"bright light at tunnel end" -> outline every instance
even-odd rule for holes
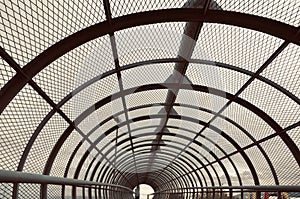
[[[139,185],[140,189],[140,195],[139,199],[152,199],[153,197],[154,196],[149,194],[151,194],[154,193],[154,189],[149,185],[145,184],[141,184]],[[135,192],[135,191],[137,187],[135,187],[133,191]],[[148,197],[147,197],[148,195],[150,196]]]

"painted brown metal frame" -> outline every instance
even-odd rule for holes
[[[286,40],[285,47],[290,42],[300,45],[300,41],[299,28],[293,27],[279,22],[264,18],[245,14],[226,11],[214,10],[208,10],[206,14],[205,18],[200,17],[204,10],[202,9],[189,9],[182,8],[178,9],[172,9],[155,11],[151,11],[143,13],[139,13],[113,19],[95,25],[78,32],[57,43],[42,53],[28,64],[22,69],[17,65],[11,57],[7,54],[3,48],[0,48],[0,56],[18,72],[1,90],[0,97],[1,95],[0,110],[2,111],[19,91],[24,87],[26,83],[30,83],[49,104],[54,108],[45,118],[40,127],[42,128],[45,123],[49,120],[56,111],[60,113],[71,124],[73,123],[63,114],[59,107],[63,104],[56,104],[31,80],[35,75],[44,68],[59,57],[78,46],[86,42],[101,36],[112,33],[119,30],[135,26],[153,23],[157,23],[173,21],[192,21],[218,23],[229,24],[252,29],[272,35]],[[257,108],[241,99],[230,96],[231,100],[236,102],[244,106],[257,114],[267,122],[271,127],[275,129],[278,134],[284,141],[290,149],[299,165],[299,150],[292,140],[284,133],[285,131],[271,118]],[[253,77],[269,83],[284,91],[284,89],[264,78],[254,74]],[[287,94],[299,104],[299,99],[294,96],[287,91],[284,93]],[[137,91],[159,88],[161,86],[149,86],[149,88],[141,88]],[[29,152],[33,142],[27,145],[25,154]],[[18,170],[22,170],[22,162],[25,162],[26,158],[21,160],[21,164],[19,164]],[[291,127],[292,128],[299,125],[299,122]],[[120,69],[116,68],[115,72],[120,72]],[[205,89],[194,85],[197,88]],[[110,101],[107,97],[105,101]],[[61,141],[58,145],[63,145]],[[40,131],[38,127],[36,132]],[[72,127],[67,128],[72,130]]]
[[[26,158],[33,143],[36,138],[43,127],[51,117],[55,114],[55,110],[53,109],[44,119],[34,133],[26,147],[25,151],[24,151],[22,156],[18,167],[18,171],[21,171],[25,162]],[[226,64],[215,62],[208,61],[204,60],[192,60],[191,63],[208,64],[215,66],[221,67],[239,72],[252,76],[254,73],[237,67]],[[300,104],[300,100],[294,95],[285,89],[271,81],[261,76],[258,76],[257,79],[259,79],[264,82],[277,89],[292,99],[297,103]],[[127,70],[133,67],[137,67],[137,66],[150,64],[157,63],[169,63],[179,61],[178,59],[160,59],[158,60],[151,60],[138,63],[132,64],[122,67],[122,70]],[[85,88],[94,82],[100,79],[100,77],[96,77],[96,78],[92,80],[85,83],[81,86],[77,90],[72,92],[73,94]],[[71,99],[71,95],[72,94],[68,95],[60,102],[58,107],[60,107],[64,104],[70,99]],[[104,74],[101,78],[104,78],[111,74],[115,74],[115,69]],[[300,124],[296,124],[289,129],[294,128]]]
[[[163,85],[159,85],[153,86],[155,85],[150,85],[151,89],[161,88],[165,88],[163,87],[161,86]],[[198,86],[194,86],[196,85],[192,86],[194,87],[193,89],[195,90],[199,90],[200,89],[196,89],[194,88],[196,87],[201,88],[207,91],[205,92],[208,92],[208,89],[204,87]],[[146,90],[148,89],[147,87],[143,87],[143,89],[141,88],[139,88],[139,92],[144,91],[142,90]],[[254,105],[248,105],[248,107],[252,106]],[[95,105],[97,106],[95,107],[101,107],[99,106]],[[270,124],[270,121],[267,122]],[[133,90],[137,90],[136,88]],[[229,96],[229,94],[226,95]],[[265,117],[268,118],[268,117],[269,116]],[[168,87],[171,85],[167,86]],[[187,87],[186,89],[188,89]],[[129,90],[131,90],[130,88]],[[142,119],[144,119],[143,117]]]
[[[298,33],[299,29],[295,27],[273,20],[247,14],[218,10],[208,10],[206,13],[205,18],[202,18],[204,12],[203,8],[180,8],[176,9],[171,9],[151,11],[133,14],[112,19],[110,23],[107,21],[96,24],[71,35],[50,47],[22,68],[22,72],[31,79],[43,69],[59,57],[73,49],[89,41],[102,36],[108,34],[124,29],[147,24],[167,22],[188,21],[196,21],[214,23],[219,23],[237,26],[251,29],[266,33],[293,43],[300,45],[300,36]],[[26,84],[29,80],[25,79],[22,74],[18,72],[1,90],[0,112],[2,112],[7,105],[14,97]],[[10,60],[1,48],[0,55],[9,65],[12,65]]]
[[[276,184],[278,184],[278,181],[274,168],[271,163],[268,157],[265,152],[261,147],[260,145],[257,145],[262,154],[263,154],[269,165],[273,174],[274,179]],[[255,143],[256,143],[256,141],[253,137],[240,126],[237,124],[233,122],[235,121],[230,121],[230,119],[228,119],[226,120],[228,120],[243,132]],[[142,108],[147,106],[142,106],[138,107],[134,107],[134,110],[138,110],[137,109],[142,107]],[[182,107],[185,107],[185,105],[183,104],[179,105]],[[126,142],[126,140],[122,140],[121,143]],[[116,115],[122,114],[122,112],[115,114]],[[103,149],[107,147],[108,145],[107,143],[107,145],[103,147]],[[122,135],[121,134],[118,138],[118,139],[122,137]],[[101,126],[101,124],[100,123],[97,127]],[[112,149],[111,149],[107,151],[110,152],[110,150],[114,150]],[[197,109],[199,107],[193,107]],[[211,112],[207,110],[206,110],[206,112]],[[222,116],[221,117],[221,118],[226,119]],[[107,134],[107,133],[108,132],[104,133]],[[224,154],[226,154],[225,151]],[[190,105],[189,107],[191,107]],[[130,109],[129,111],[131,111]],[[146,126],[145,128],[147,128]],[[184,130],[183,128],[182,130]],[[178,136],[180,136],[179,134]]]

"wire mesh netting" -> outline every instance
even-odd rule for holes
[[[1,90],[0,109],[0,198],[133,198],[132,190],[140,184],[148,183],[161,198],[236,197],[283,197],[298,198],[300,159],[300,131],[299,47],[300,3],[296,0],[253,1],[203,0],[171,1],[119,1],[115,0],[93,1],[41,1],[5,0],[0,3],[0,86]],[[239,189],[235,191],[229,186],[253,186],[257,189],[252,191]],[[267,190],[261,190],[261,186],[268,186]]]

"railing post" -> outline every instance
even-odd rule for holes
[[[261,199],[261,192],[260,191],[256,191],[256,199]]]

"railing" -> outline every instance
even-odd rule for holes
[[[51,176],[27,173],[23,172],[0,170],[0,183],[11,183],[18,184],[16,183],[25,184],[37,184],[42,186],[53,185],[60,185],[62,186],[60,190],[63,190],[68,186],[73,189],[75,188],[81,187],[87,190],[87,192],[83,191],[84,196],[80,198],[86,198],[109,199],[133,199],[133,193],[132,189],[119,185],[103,183],[95,182],[91,181],[79,180],[67,178],[63,178]],[[72,194],[64,194],[62,191],[61,194],[51,197],[68,199],[77,197]],[[34,196],[29,194],[33,194],[29,192],[27,198],[39,198],[40,196],[39,194]],[[0,193],[0,196],[3,195],[3,193]]]
[[[189,198],[198,199],[300,199],[300,185],[293,186],[225,186],[203,187],[194,187],[173,189],[169,189],[161,190],[147,196],[148,199],[154,198],[157,199],[185,199]]]
[[[161,190],[149,195],[148,198],[161,199],[230,199],[228,198],[237,199],[300,199],[300,185],[296,185],[294,186],[225,186],[203,187],[193,187]],[[67,187],[70,187],[71,189],[82,188],[83,190],[81,198],[110,199],[133,199],[133,192],[130,188],[119,185],[103,183],[81,180],[34,174],[14,171],[0,170],[0,183],[29,184],[35,184],[43,186],[48,185],[58,185],[62,186],[60,190],[63,190]],[[63,198],[65,199],[76,198],[76,195],[62,193],[54,198]],[[37,198],[41,195],[33,196],[28,194],[28,198]],[[89,190],[86,193],[85,190]]]

